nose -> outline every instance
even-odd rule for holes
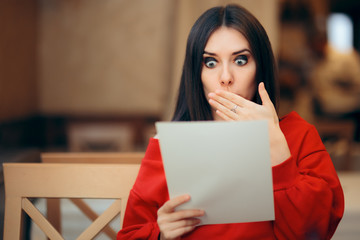
[[[232,74],[228,66],[224,66],[222,70],[221,77],[220,76],[220,81],[221,85],[227,87],[233,84],[234,81],[233,78]]]

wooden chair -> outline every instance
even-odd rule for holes
[[[111,153],[83,153],[63,152],[61,153],[41,153],[41,161],[45,163],[86,163],[119,164],[140,164],[145,152],[133,152]],[[62,233],[61,218],[61,206],[59,198],[48,198],[47,201],[47,217],[49,221],[55,228],[58,232]],[[68,199],[81,210],[90,220],[94,221],[98,216],[82,199],[74,198]],[[103,231],[107,235],[112,239],[115,239],[116,233],[110,226],[106,226]]]
[[[40,163],[7,163],[3,164],[4,170],[5,194],[4,240],[14,240],[20,238],[21,220],[22,210],[24,210],[46,235],[51,239],[63,239],[61,235],[38,210],[31,202],[28,198],[84,198],[107,199],[116,199],[109,208],[92,223],[77,239],[92,239],[115,217],[120,213],[120,218],[119,229],[121,229],[128,196],[137,176],[139,168],[139,164],[66,164],[56,163],[52,164]]]
[[[41,153],[41,161],[45,163],[109,163],[114,164],[114,163],[118,164],[119,163],[124,164],[122,163],[129,164],[140,164],[142,159],[146,153],[142,152],[133,152],[105,153],[101,153],[89,152],[91,153],[79,152],[76,153],[72,152],[64,152],[60,153]]]

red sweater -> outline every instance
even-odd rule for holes
[[[182,239],[317,239],[330,239],[334,233],[344,211],[344,202],[343,191],[331,160],[315,128],[302,119],[297,113],[292,112],[280,121],[280,126],[286,138],[291,153],[291,157],[279,165],[272,167],[275,211],[275,221],[270,221],[243,223],[207,225],[197,227],[194,231],[182,237]],[[158,140],[152,138],[142,162],[139,174],[128,199],[123,228],[118,234],[117,239],[158,239],[159,233],[159,228],[157,224],[157,211],[169,198]]]

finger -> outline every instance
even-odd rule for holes
[[[259,94],[262,101],[262,105],[266,106],[273,105],[271,100],[265,88],[264,83],[265,82],[261,82],[258,87]]]
[[[162,230],[167,231],[172,231],[177,229],[186,227],[190,226],[194,226],[198,225],[201,221],[200,219],[194,218],[188,218],[190,219],[186,219],[179,221],[168,223],[164,229]]]
[[[202,210],[196,209],[193,209],[189,210],[182,210],[167,214],[165,218],[161,216],[159,216],[159,221],[161,222],[165,221],[170,222],[180,221],[179,220],[191,218],[200,217],[204,215],[204,211]]]
[[[245,107],[250,103],[252,102],[234,93],[228,91],[220,90],[216,90],[215,93],[220,96],[238,105],[238,106]]]
[[[229,108],[224,106],[218,102],[212,99],[210,99],[209,102],[210,105],[218,111],[215,112],[218,112],[222,115],[220,115],[217,113],[221,118],[227,121],[230,120],[236,120],[238,116],[235,112],[231,111]],[[240,107],[239,107],[235,110],[240,111]]]
[[[209,93],[209,99],[213,100],[219,103],[228,109],[232,109],[236,104],[233,102],[217,94],[213,93]]]
[[[178,237],[182,236],[187,233],[193,231],[196,227],[196,225],[191,225],[193,226],[188,226],[181,228],[179,228],[173,231],[173,234],[176,236],[174,237]]]
[[[224,120],[227,121],[233,121],[235,120],[229,117],[225,114],[219,110],[218,111],[217,109],[216,114]]]
[[[197,218],[188,218],[177,221],[171,222],[163,222],[158,220],[158,224],[161,232],[169,238],[179,237],[180,236],[193,229],[199,224],[200,224],[201,220]],[[201,214],[195,214],[198,215],[204,215],[204,214],[203,210]],[[173,214],[172,212],[171,215]]]
[[[174,198],[166,202],[158,211],[158,213],[166,213],[173,212],[176,207],[184,203],[189,201],[190,200],[190,196],[186,194]]]

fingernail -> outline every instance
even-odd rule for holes
[[[209,93],[208,96],[210,97],[214,97],[216,95],[213,93]]]

